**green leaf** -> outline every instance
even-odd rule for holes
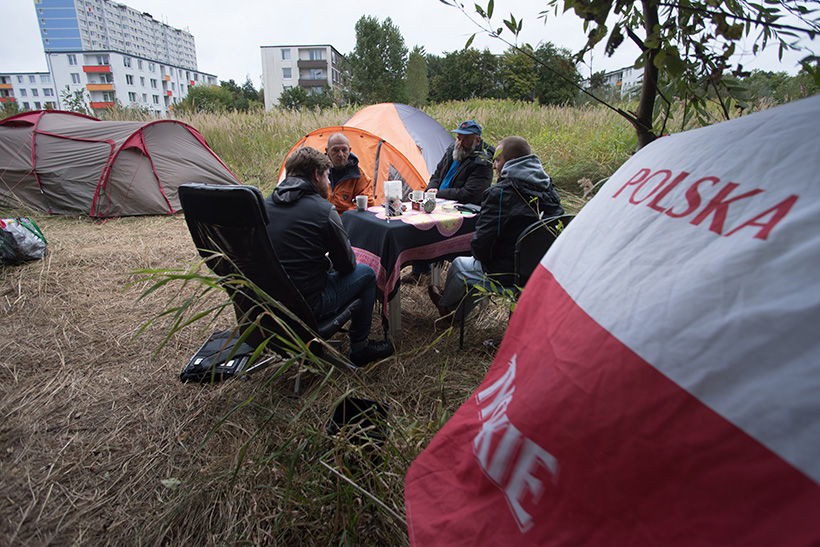
[[[494,0],[489,0],[487,8],[487,16],[488,18],[492,18],[493,13],[494,9]]]
[[[473,41],[475,37],[475,34],[472,34],[467,41],[464,47],[465,50],[469,48]]]

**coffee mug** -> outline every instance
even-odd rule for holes
[[[424,198],[424,191],[420,190],[413,190],[411,196],[411,200],[415,202],[421,202]]]
[[[355,197],[356,201],[356,205],[358,211],[363,211],[367,208],[368,202],[368,196],[364,195],[359,195]]]

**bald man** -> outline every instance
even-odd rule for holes
[[[368,195],[368,207],[375,204],[372,179],[359,167],[359,159],[351,151],[349,139],[343,133],[335,133],[328,138],[325,152],[330,159],[332,164],[330,172],[331,194],[328,199],[336,208],[339,214],[356,207],[355,196],[360,195]]]

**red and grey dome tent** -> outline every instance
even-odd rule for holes
[[[447,148],[454,140],[452,134],[432,118],[414,107],[397,103],[382,103],[363,108],[342,125],[321,128],[313,131],[297,142],[289,152],[288,156],[297,149],[306,146],[311,146],[321,151],[325,150],[328,137],[336,132],[345,134],[350,141],[352,151],[359,159],[359,166],[373,179],[375,200],[380,204],[384,196],[384,180],[403,180],[405,193],[411,190],[423,190]],[[285,177],[284,160],[280,172],[280,181]]]
[[[0,120],[0,203],[8,205],[22,205],[53,214],[85,214],[95,217],[171,214],[181,209],[176,189],[182,184],[192,182],[235,185],[242,184],[208,146],[203,136],[191,126],[174,120],[161,120],[150,122],[104,121],[76,113],[60,111],[31,111]]]

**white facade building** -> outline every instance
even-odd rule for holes
[[[0,104],[17,100],[18,108],[33,110],[52,108],[57,108],[56,93],[51,74],[44,72],[33,72],[29,73],[0,73]]]
[[[643,69],[637,69],[633,67],[625,67],[620,69],[606,73],[604,75],[605,82],[608,87],[618,90],[622,96],[628,96],[639,92],[639,86],[641,85],[643,76]]]
[[[282,92],[295,86],[304,87],[308,93],[320,93],[325,86],[345,88],[346,84],[341,69],[342,56],[332,45],[287,45],[283,46],[261,46],[261,53],[263,74],[262,75],[266,110],[270,110],[278,105],[279,98]]]
[[[186,30],[177,29],[154,19],[151,15],[110,0],[34,0],[38,21],[52,85],[52,108],[65,109],[64,95],[80,93],[89,107],[96,109],[111,107],[116,105],[143,107],[163,115],[172,110],[174,105],[185,97],[189,88],[199,84],[217,85],[217,76],[198,71],[194,37]],[[5,90],[0,82],[0,99],[16,100],[21,108],[37,108],[30,98],[31,88],[14,88],[18,75],[27,78],[28,74],[0,74],[0,78],[9,77],[12,85],[11,98],[3,97]],[[45,101],[37,101],[46,109]]]

